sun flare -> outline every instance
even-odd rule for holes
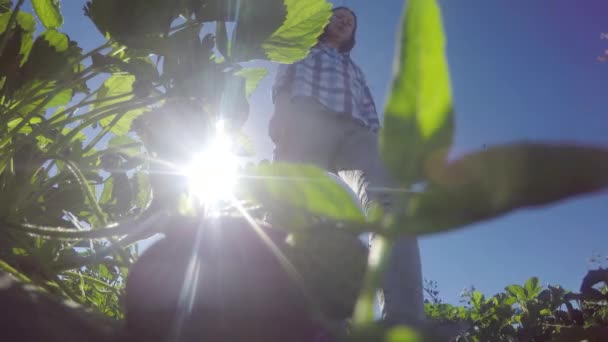
[[[188,186],[190,195],[201,201],[204,204],[211,204],[221,201],[226,201],[230,199],[237,182],[239,162],[237,158],[232,152],[232,142],[228,134],[224,130],[223,123],[221,120],[216,126],[216,134],[200,153],[195,154],[191,162],[185,169],[185,174],[188,179]]]

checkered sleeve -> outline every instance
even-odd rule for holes
[[[358,73],[363,86],[363,92],[361,102],[361,115],[365,118],[369,125],[372,131],[377,132],[380,126],[377,110],[372,94],[367,83],[364,75],[362,71],[358,68]]]

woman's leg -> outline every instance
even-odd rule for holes
[[[377,142],[377,135],[349,120],[345,127],[343,139],[336,158],[336,166],[340,170],[340,174],[360,198],[363,206],[367,211],[372,203],[378,203],[387,211],[400,210],[395,206],[394,195],[400,192],[397,184],[388,173],[380,157]],[[410,235],[403,235],[396,242],[392,249],[379,297],[384,320],[391,324],[408,324],[417,326],[425,320],[420,255],[418,243],[416,236]],[[371,238],[372,249],[379,240]]]

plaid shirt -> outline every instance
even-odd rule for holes
[[[273,102],[279,92],[287,90],[292,98],[299,96],[316,98],[321,104],[331,111],[352,117],[374,132],[379,129],[379,119],[371,93],[366,83],[365,78],[361,70],[351,59],[348,53],[341,53],[331,47],[324,45],[320,45],[312,48],[308,56],[302,60],[290,65],[279,65],[273,91]]]

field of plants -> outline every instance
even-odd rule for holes
[[[437,0],[408,0],[404,8],[391,91],[384,107],[384,124],[379,136],[383,161],[405,189],[424,182],[424,191],[398,199],[402,209],[394,216],[376,208],[364,216],[349,194],[327,174],[316,167],[283,163],[237,164],[235,159],[252,153],[241,128],[248,119],[250,95],[267,72],[264,68],[245,68],[242,63],[258,59],[289,64],[306,56],[331,17],[331,4],[324,0],[88,0],[83,13],[107,41],[87,52],[63,30],[62,2],[55,0],[0,0],[0,308],[0,325],[8,341],[437,341],[447,337],[431,326],[389,327],[375,320],[374,299],[392,243],[401,234],[438,234],[525,208],[538,207],[608,188],[608,149],[602,147],[540,142],[493,146],[448,162],[454,131],[454,112],[443,25]],[[426,312],[432,324],[460,326],[456,341],[608,341],[608,270],[591,270],[573,293],[557,286],[542,287],[536,277],[520,285],[508,285],[502,293],[487,297],[476,291],[466,293],[461,307],[443,303],[434,283],[427,284]],[[359,234],[372,232],[384,241],[368,263],[368,252],[358,241]],[[141,242],[153,237],[156,243],[140,254]]]

